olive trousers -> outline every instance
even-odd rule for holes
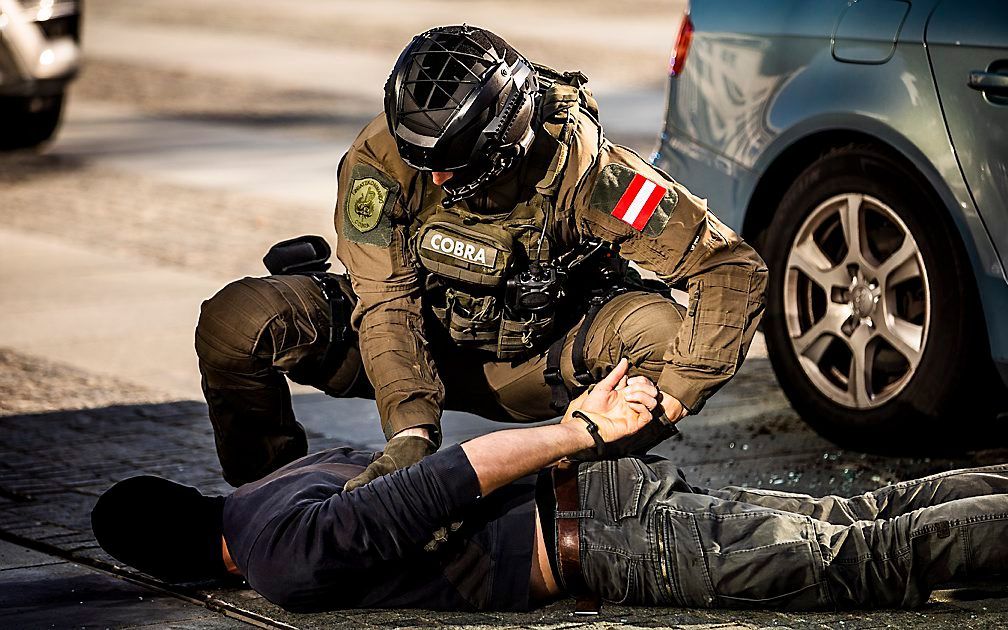
[[[375,397],[363,367],[356,336],[342,350],[327,358],[330,309],[314,280],[306,276],[286,275],[243,279],[232,282],[202,304],[194,342],[224,478],[234,487],[260,478],[307,453],[307,441],[303,427],[294,418],[287,378],[297,383],[313,386],[334,397]],[[472,412],[494,420],[529,423],[557,416],[551,407],[552,391],[545,381],[546,350],[517,361],[492,361],[487,353],[468,351],[454,344],[436,321],[427,323],[427,343],[446,393],[445,408]],[[597,381],[623,357],[629,358],[632,372],[657,380],[665,363],[664,354],[682,324],[685,308],[655,293],[628,292],[611,299],[598,313],[588,331],[584,351],[587,367]],[[576,389],[571,351],[580,322],[567,331],[561,358],[561,373],[568,387]],[[383,429],[388,438],[401,430],[390,417]],[[346,279],[339,277],[341,288],[353,304],[356,300]],[[440,418],[431,418],[431,424],[439,428]]]
[[[931,591],[939,585],[1008,572],[1008,465],[952,471],[888,486],[851,498],[825,497],[734,487],[711,490],[690,486],[672,463],[656,457],[584,463],[578,467],[581,513],[557,515],[579,518],[582,548],[582,568],[587,585],[606,600],[628,604],[700,607],[772,607],[792,609],[828,609],[858,607],[910,607],[925,604]]]

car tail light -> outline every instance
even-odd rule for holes
[[[677,40],[672,52],[669,65],[669,75],[674,77],[679,75],[682,72],[692,40],[694,28],[689,12],[683,16]]]

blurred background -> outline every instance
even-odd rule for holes
[[[332,239],[336,164],[360,129],[381,111],[383,84],[398,54],[413,35],[435,25],[465,22],[494,30],[535,61],[563,70],[581,70],[590,78],[609,137],[648,154],[655,148],[662,121],[669,55],[685,5],[685,1],[454,1],[420,2],[400,0],[349,1],[185,0],[90,0],[84,4],[80,31],[83,56],[79,77],[68,87],[62,124],[53,141],[39,150],[0,155],[0,347],[61,363],[95,374],[155,388],[161,395],[201,399],[191,336],[200,302],[236,276],[264,274],[260,259],[272,242],[309,232]],[[51,14],[65,3],[24,2]]]

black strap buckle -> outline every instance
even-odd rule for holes
[[[347,338],[349,330],[349,316],[347,300],[334,277],[319,273],[305,274],[313,279],[320,290],[330,309],[329,345],[337,345],[341,343]]]
[[[562,376],[559,367],[547,367],[543,372],[545,382],[550,385],[562,384],[563,382]]]

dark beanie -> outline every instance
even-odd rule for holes
[[[222,555],[222,521],[224,497],[206,497],[195,488],[153,476],[137,476],[118,482],[102,494],[91,513],[92,528],[99,545],[114,558],[153,576],[171,582],[196,581],[227,576]]]

